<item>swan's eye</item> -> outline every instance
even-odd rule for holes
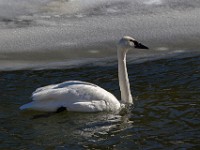
[[[139,43],[137,41],[130,39],[131,44],[132,42],[136,47]]]

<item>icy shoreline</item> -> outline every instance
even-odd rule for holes
[[[0,70],[4,70],[3,68],[15,69],[20,68],[29,68],[36,67],[43,64],[58,64],[58,62],[67,62],[68,59],[73,60],[88,58],[97,58],[112,57],[116,55],[116,42],[124,35],[130,35],[149,46],[152,50],[149,56],[157,55],[158,51],[163,51],[164,56],[168,57],[168,53],[175,51],[189,52],[198,51],[200,45],[199,41],[200,33],[200,9],[198,5],[195,8],[195,1],[191,1],[191,3],[195,9],[190,9],[191,6],[186,2],[178,7],[171,11],[174,6],[166,2],[168,1],[144,1],[147,3],[140,6],[137,2],[133,3],[139,5],[135,6],[127,6],[128,3],[133,4],[127,0],[123,4],[118,1],[111,1],[114,3],[108,5],[102,0],[101,3],[91,5],[90,7],[95,6],[96,10],[91,8],[78,13],[74,12],[74,16],[69,18],[64,15],[56,18],[54,13],[54,18],[45,18],[37,20],[37,24],[31,24],[25,27],[3,28],[0,29]],[[136,57],[141,56],[137,54],[131,56]],[[134,7],[137,9],[135,10],[130,10]],[[144,11],[139,11],[139,9],[144,9]],[[171,8],[167,8],[168,4]],[[136,15],[135,12],[139,12]]]

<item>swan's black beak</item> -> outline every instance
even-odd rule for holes
[[[149,49],[149,48],[140,43],[139,43],[135,45],[135,48],[142,49]]]

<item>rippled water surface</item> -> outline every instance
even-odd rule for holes
[[[94,66],[92,67],[84,66],[73,69],[53,70],[25,71],[20,71],[0,72],[0,139],[0,149],[56,149],[60,150],[65,149],[142,149],[196,149],[200,148],[200,85],[200,55],[191,57],[163,59],[136,64],[129,64],[128,67],[132,93],[136,99],[135,105],[130,107],[127,113],[119,115],[107,113],[95,113],[91,114],[83,113],[73,113],[63,112],[55,114],[51,114],[31,111],[21,112],[19,106],[30,101],[30,95],[37,87],[60,82],[71,79],[88,81],[99,85],[109,91],[113,93],[119,98],[120,94],[119,91],[117,75],[117,65],[103,66]]]

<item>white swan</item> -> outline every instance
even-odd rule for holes
[[[60,108],[66,108],[67,111],[84,112],[89,112],[112,111],[116,111],[120,110],[123,104],[129,103],[129,104],[133,103],[129,82],[126,64],[126,54],[129,49],[133,48],[144,49],[148,49],[147,47],[138,42],[133,38],[128,36],[124,36],[119,42],[117,46],[118,62],[118,71],[119,83],[121,94],[121,104],[114,95],[94,84],[86,82],[80,81],[67,81],[59,84],[51,85],[39,88],[32,94],[32,102],[25,104],[20,107],[21,110],[28,109],[52,112],[56,111]]]

